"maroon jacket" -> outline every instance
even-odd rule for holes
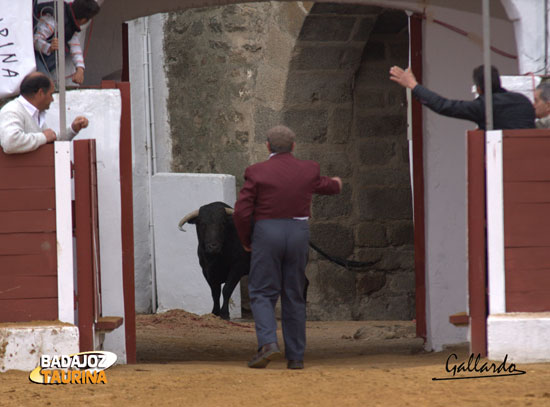
[[[310,208],[313,193],[324,194],[336,194],[340,192],[339,184],[335,181],[328,177],[320,176],[320,165],[314,161],[298,160],[290,153],[280,153],[272,156],[269,160],[255,164],[247,168],[245,172],[245,182],[239,194],[233,216],[235,225],[241,241],[247,247],[251,247],[251,220],[257,221],[265,219],[274,219],[302,217],[310,217]]]

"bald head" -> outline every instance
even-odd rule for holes
[[[293,131],[287,127],[282,125],[278,125],[268,130],[267,135],[267,141],[269,145],[270,151],[274,153],[279,153],[288,152],[292,151],[295,140],[295,135]]]
[[[50,78],[46,75],[40,72],[34,72],[27,75],[23,80],[20,85],[20,94],[26,98],[31,98],[37,94],[41,89],[45,94],[53,87],[53,83]]]

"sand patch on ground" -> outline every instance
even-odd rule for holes
[[[415,335],[414,323],[397,321],[354,321],[308,322],[308,346],[305,360],[306,370],[289,371],[284,360],[272,362],[266,369],[248,369],[245,362],[254,354],[256,345],[253,323],[245,321],[224,321],[210,315],[199,316],[181,311],[170,311],[161,315],[137,315],[138,364],[115,366],[107,371],[108,384],[99,385],[68,385],[46,386],[29,383],[27,372],[11,371],[0,375],[0,406],[80,405],[86,403],[96,406],[311,406],[319,407],[331,406],[494,406],[504,404],[515,406],[550,406],[550,364],[517,365],[528,373],[520,376],[446,381],[432,381],[432,377],[452,377],[445,370],[445,363],[451,353],[456,353],[460,361],[467,361],[469,355],[467,347],[457,347],[437,353],[422,352],[422,343]]]

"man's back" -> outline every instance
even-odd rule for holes
[[[313,193],[331,194],[338,193],[338,187],[336,183],[328,178],[320,176],[319,164],[313,161],[296,159],[291,153],[281,153],[271,157],[269,160],[255,164],[248,168],[245,173],[245,178],[254,184],[257,189],[254,216],[254,220],[301,217],[306,217],[310,215],[310,206]]]
[[[504,91],[505,92],[498,92],[493,94],[493,117],[495,129],[523,129],[535,127],[535,112],[532,104],[529,99],[520,93]],[[485,118],[485,99],[482,95],[479,99],[483,102],[483,121]],[[484,122],[482,127],[480,124],[480,128],[485,128]]]
[[[493,109],[494,129],[522,129],[535,127],[535,110],[528,98],[521,94],[513,92],[509,92],[502,88],[493,93]],[[451,117],[473,121],[478,125],[480,129],[485,129],[485,100],[483,95],[471,101],[452,100],[443,97],[421,85],[417,85],[413,90],[413,95],[433,111],[440,114]]]

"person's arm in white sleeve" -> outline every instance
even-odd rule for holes
[[[7,154],[22,153],[33,151],[35,150],[48,141],[46,135],[42,132],[37,132],[27,133],[23,131],[24,127],[23,121],[15,112],[4,112],[0,117],[0,143],[4,152]]]

